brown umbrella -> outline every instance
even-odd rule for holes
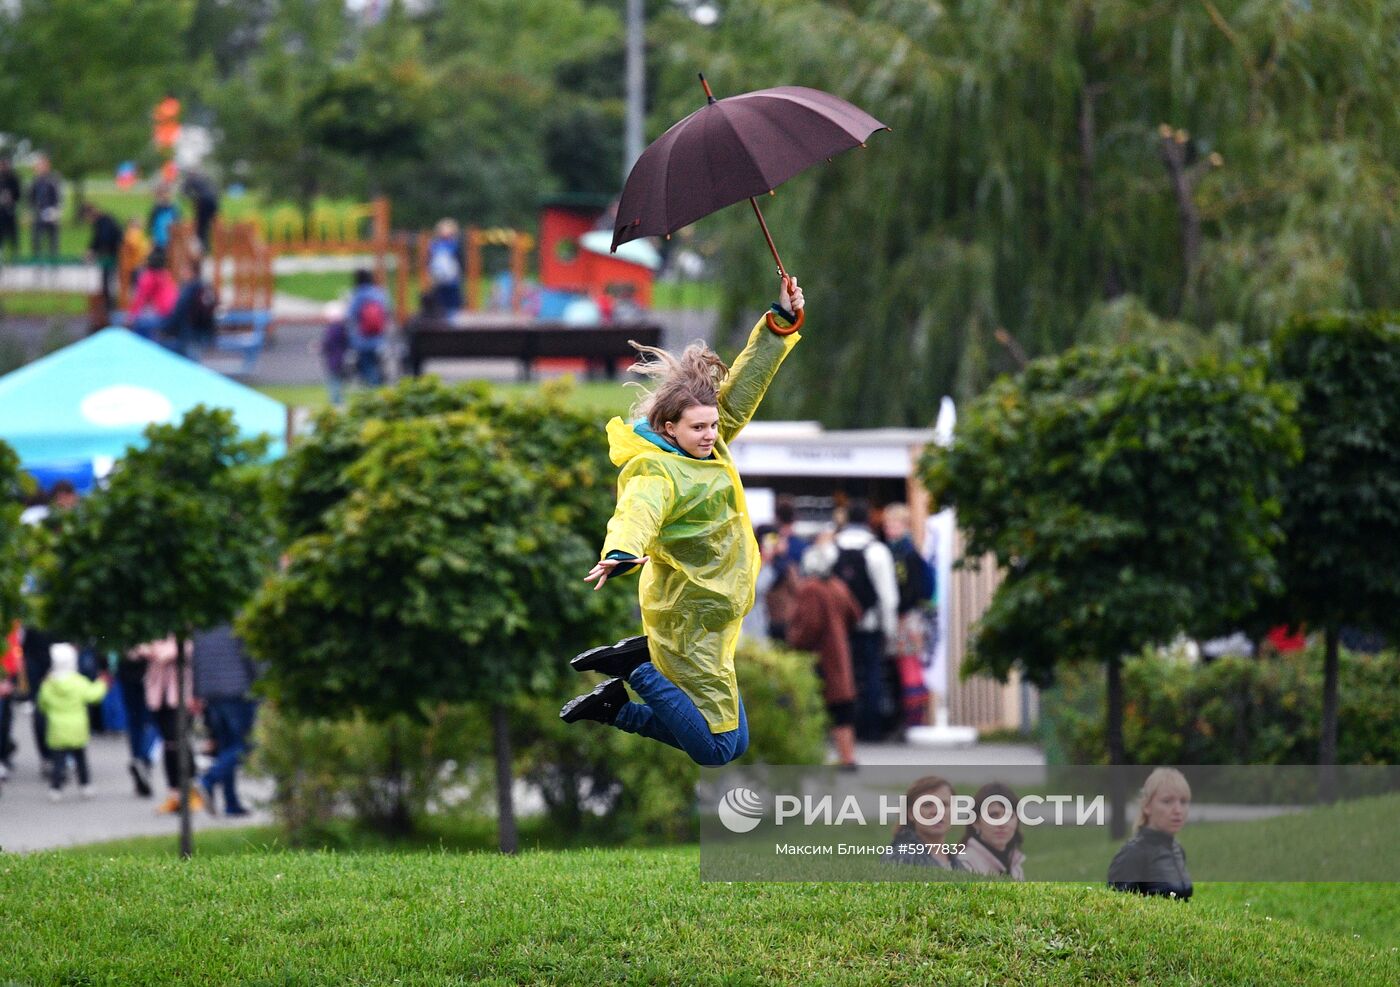
[[[757,216],[781,277],[788,277],[754,196],[772,192],[779,184],[812,165],[863,143],[874,131],[889,128],[859,108],[829,93],[805,87],[787,86],[761,90],[716,100],[703,75],[699,76],[709,103],[674,125],[643,152],[628,176],[618,206],[612,249],[637,237],[669,234],[721,208],[747,198]]]

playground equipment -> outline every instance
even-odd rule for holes
[[[315,206],[307,215],[293,206],[280,207],[250,220],[258,235],[271,249],[273,257],[288,256],[367,254],[373,256],[373,268],[377,281],[393,294],[397,321],[401,323],[409,314],[407,294],[409,274],[409,236],[392,232],[390,203],[386,197],[378,197],[370,202],[346,207]],[[388,279],[390,254],[395,258],[393,284]]]
[[[638,243],[634,249],[615,256],[608,252],[608,234],[597,225],[605,210],[568,201],[544,204],[540,216],[538,267],[539,288],[548,293],[597,299],[604,296],[625,297],[643,308],[651,307],[654,272],[660,258],[649,245]],[[537,246],[534,236],[516,229],[468,227],[459,245],[465,258],[466,310],[479,311],[484,307],[480,295],[484,268],[483,257],[485,249],[501,247],[509,251],[510,296],[509,311],[522,315],[525,282],[530,252]],[[415,259],[420,291],[430,291],[429,255],[433,236],[429,230],[417,233]],[[547,317],[532,308],[532,314]]]

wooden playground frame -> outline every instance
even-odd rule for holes
[[[519,315],[524,292],[524,282],[529,253],[536,245],[536,239],[529,233],[507,228],[487,228],[469,227],[459,241],[459,247],[465,245],[464,254],[466,261],[463,276],[466,285],[465,306],[468,311],[479,311],[481,307],[480,288],[484,267],[482,260],[483,248],[490,246],[505,246],[510,252],[510,270],[512,281],[510,312]],[[432,231],[424,230],[417,235],[416,261],[419,274],[419,290],[426,293],[431,290],[432,284],[429,268],[429,252],[434,237]]]

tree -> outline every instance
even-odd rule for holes
[[[145,432],[147,446],[129,451],[119,462],[107,486],[62,514],[40,564],[41,625],[63,636],[124,650],[173,635],[177,638],[180,691],[178,742],[184,751],[189,728],[185,676],[187,643],[194,632],[228,622],[264,577],[272,558],[271,528],[259,462],[267,451],[267,439],[241,440],[230,411],[192,408],[177,425],[151,425]],[[189,802],[190,781],[185,758],[181,757],[181,856],[192,854]]]
[[[481,702],[490,710],[496,769],[500,848],[504,853],[516,850],[509,709],[516,699],[550,694],[570,673],[566,659],[590,644],[614,639],[628,624],[626,594],[594,594],[581,577],[593,563],[612,505],[613,472],[595,422],[567,410],[557,397],[513,404],[492,398],[484,387],[448,388],[429,379],[364,396],[343,416],[327,413],[315,434],[290,455],[281,474],[281,515],[292,540],[285,567],[258,592],[240,622],[251,652],[270,662],[270,691],[286,708],[304,715],[342,717],[357,711],[378,720],[422,713],[433,702]]]
[[[1204,358],[1191,362],[1165,348],[1080,349],[1032,363],[1018,379],[1002,379],[968,409],[949,450],[931,446],[920,467],[936,502],[955,507],[967,537],[966,557],[975,560],[990,552],[1006,574],[978,628],[971,670],[1004,677],[1017,664],[1035,684],[1049,684],[1058,662],[1103,662],[1107,673],[1108,756],[1113,766],[1128,763],[1122,737],[1122,657],[1181,632],[1218,629],[1278,586],[1271,549],[1282,537],[1278,522],[1283,471],[1298,448],[1286,388],[1265,382],[1262,368]]]
[[[1285,620],[1322,629],[1325,640],[1322,722],[1318,755],[1326,788],[1335,776],[1338,724],[1339,632],[1345,626],[1361,626],[1394,636],[1400,633],[1400,323],[1392,316],[1377,313],[1296,318],[1279,333],[1274,346],[1273,375],[1297,389],[1297,419],[1304,451],[1301,463],[1286,476],[1283,522],[1286,538],[1279,554],[1285,591],[1279,612]]]
[[[20,591],[26,564],[26,533],[20,520],[22,497],[26,484],[20,471],[18,457],[7,443],[0,441],[0,626],[7,631],[12,622],[20,616],[21,608]]]
[[[773,414],[823,419],[828,425],[923,424],[944,393],[968,399],[1014,364],[997,330],[1035,357],[1081,342],[1086,312],[1130,295],[1155,315],[1261,342],[1289,315],[1322,307],[1385,308],[1400,304],[1400,253],[1388,247],[1400,231],[1400,102],[1392,98],[1395,55],[1381,24],[1400,21],[1400,1],[1376,0],[1340,5],[1213,0],[1155,5],[1115,0],[1035,0],[1020,4],[916,3],[897,0],[730,0],[712,30],[697,30],[680,16],[652,26],[666,59],[652,135],[703,104],[694,72],[704,70],[719,96],[780,84],[808,84],[853,100],[894,129],[784,185],[764,207],[787,266],[811,286],[811,330],[770,399]],[[775,278],[747,208],[736,207],[696,227],[719,245],[728,316],[771,296]]]
[[[25,0],[0,8],[0,129],[27,138],[50,155],[56,169],[75,181],[80,201],[84,176],[109,171],[122,159],[134,156],[151,145],[151,109],[171,86],[188,83],[181,72],[182,35],[192,15],[193,0],[110,0],[99,4],[81,0]]]

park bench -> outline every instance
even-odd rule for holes
[[[608,379],[616,378],[616,361],[637,356],[629,340],[652,346],[660,346],[662,331],[660,325],[644,323],[610,324],[588,327],[578,327],[559,322],[527,321],[505,326],[457,327],[441,320],[419,317],[409,321],[404,327],[407,344],[405,359],[407,372],[420,376],[427,361],[440,358],[512,358],[520,360],[523,381],[531,379],[534,361],[546,358],[580,358],[600,362]]]
[[[265,309],[226,310],[218,316],[213,346],[216,351],[240,354],[244,360],[239,371],[244,374],[251,373],[265,343],[272,313]]]

